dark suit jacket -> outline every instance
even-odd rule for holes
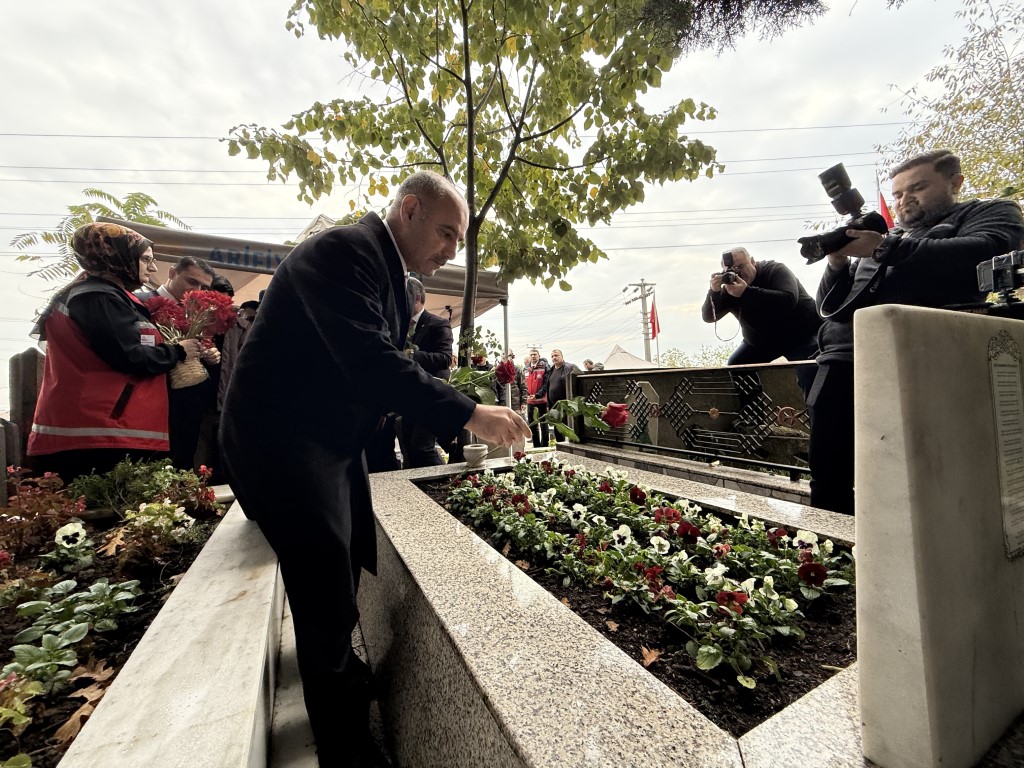
[[[247,514],[258,520],[276,550],[288,546],[302,547],[309,557],[346,555],[354,568],[375,569],[375,533],[363,450],[385,412],[413,413],[440,437],[458,433],[472,414],[474,403],[451,387],[429,376],[403,352],[409,321],[404,276],[399,255],[380,217],[370,213],[354,225],[331,228],[300,243],[278,267],[239,355],[226,395],[221,425],[223,456],[232,487]]]
[[[449,376],[453,343],[453,333],[449,321],[425,310],[421,313],[410,342],[417,347],[412,359],[433,376],[447,380]]]

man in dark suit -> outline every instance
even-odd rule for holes
[[[277,268],[237,361],[225,401],[221,427],[223,454],[233,490],[248,517],[255,519],[278,556],[294,622],[298,660],[307,708],[322,767],[377,765],[368,727],[370,672],[351,650],[351,635],[358,618],[356,597],[361,569],[376,570],[375,528],[363,448],[386,412],[414,413],[439,437],[467,428],[490,442],[507,445],[529,432],[524,422],[508,409],[478,405],[445,383],[430,376],[403,352],[410,317],[405,282],[407,271],[431,275],[453,257],[469,223],[467,205],[451,182],[431,172],[418,172],[403,181],[384,221],[371,212],[355,225],[333,228],[301,242]]]
[[[406,348],[406,353],[430,375],[445,380],[449,378],[452,361],[453,334],[450,322],[425,310],[426,293],[423,284],[415,278],[408,278],[409,295],[412,299],[412,316]],[[404,468],[416,468],[443,464],[442,460],[436,449],[436,438],[414,414],[400,418],[398,429]]]

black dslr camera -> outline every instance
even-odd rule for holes
[[[862,210],[865,203],[864,199],[857,189],[852,187],[852,182],[841,162],[818,175],[822,185],[830,198],[833,206],[839,214],[851,216],[846,224],[824,234],[804,237],[797,239],[801,246],[801,255],[811,264],[840,249],[853,239],[844,234],[847,229],[873,230],[884,235],[888,232],[888,227],[882,215],[873,211],[864,214]]]
[[[1020,302],[1017,298],[1013,296],[1013,292],[1024,285],[1024,249],[995,257],[990,260],[977,264],[978,290],[986,293],[993,292],[998,294],[997,304],[1004,305]]]
[[[734,269],[734,265],[733,256],[731,251],[727,251],[722,253],[722,263],[725,268],[721,273],[721,281],[723,285],[735,283],[738,277]]]

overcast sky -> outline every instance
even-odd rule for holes
[[[70,205],[85,201],[81,190],[94,186],[118,196],[142,190],[198,231],[279,242],[293,237],[316,215],[342,216],[349,208],[341,193],[310,206],[296,200],[297,185],[265,182],[265,163],[230,157],[217,139],[242,122],[276,127],[314,102],[344,95],[348,82],[339,44],[308,36],[299,40],[284,29],[288,0],[140,2],[136,0],[50,0],[44,4],[4,3],[0,15],[0,70],[4,84],[0,148],[0,362],[30,345],[31,316],[54,285],[26,276],[32,265],[16,262],[8,243],[17,233],[56,226]],[[878,146],[894,139],[905,120],[890,84],[911,88],[963,37],[963,25],[954,15],[960,0],[909,0],[900,11],[885,10],[885,0],[834,0],[829,15],[773,41],[744,40],[734,52],[694,54],[679,62],[645,104],[653,110],[687,97],[708,102],[720,112],[716,121],[694,125],[692,135],[716,147],[727,171],[713,179],[649,189],[646,200],[590,234],[611,258],[572,271],[570,294],[518,282],[511,287],[509,314],[513,349],[561,347],[569,361],[603,360],[616,343],[643,357],[639,302],[625,305],[627,284],[654,283],[662,332],[652,349],[693,351],[734,337],[737,325],[729,318],[715,327],[701,322],[699,308],[723,248],[745,244],[756,258],[788,263],[813,295],[822,266],[805,267],[794,240],[807,232],[807,222],[833,218],[815,174],[837,162],[845,162],[854,182],[873,206]],[[500,308],[479,320],[501,332]],[[7,409],[7,375],[0,376],[0,410]]]

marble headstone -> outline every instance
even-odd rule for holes
[[[900,306],[884,306],[859,311],[855,318],[856,527],[858,647],[864,756],[885,768],[969,768],[996,741],[1024,707],[1024,495],[1024,410],[1021,383],[1024,322],[970,314]]]

